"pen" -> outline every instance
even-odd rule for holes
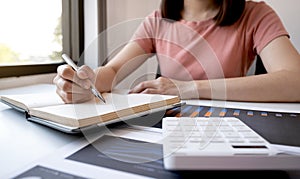
[[[77,72],[79,68],[68,55],[64,54],[62,54],[62,57],[67,64],[69,65]],[[90,80],[91,87],[91,89],[90,87],[92,93],[102,101],[105,103],[106,103],[105,100],[101,94],[96,88],[92,82]]]

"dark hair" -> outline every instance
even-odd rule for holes
[[[215,0],[215,2],[220,8],[219,12],[218,13],[214,18],[215,21],[217,25],[222,26],[228,26],[234,24],[241,16],[244,10],[245,6],[245,0]],[[162,17],[170,20],[177,21],[181,20],[182,19],[181,12],[183,10],[184,4],[184,0],[162,0],[161,3],[161,9]]]

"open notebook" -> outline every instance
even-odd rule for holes
[[[34,121],[61,130],[65,132],[74,133],[80,132],[80,129],[86,127],[93,125],[104,125],[144,115],[153,112],[169,108],[179,103],[180,99],[176,96],[147,94],[128,94],[104,93],[103,96],[107,103],[100,102],[97,98],[87,102],[78,104],[65,104],[53,90],[53,92],[16,95],[2,95],[0,99],[4,103],[22,112],[26,112],[28,120]]]

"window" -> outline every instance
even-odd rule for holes
[[[1,60],[0,58],[1,65],[8,65],[29,64],[44,63],[59,62],[62,48],[61,12],[62,14],[61,0],[22,0],[24,1],[16,0],[0,0],[1,5],[0,8],[0,20],[3,24],[0,30],[0,34],[3,34],[0,40]]]
[[[68,54],[72,57],[78,58],[83,47],[81,44],[83,38],[82,31],[82,15],[83,13],[82,0],[8,0],[0,0],[0,20],[1,24],[0,33],[0,77],[19,76],[55,72],[58,65],[62,64],[61,55],[63,52]]]

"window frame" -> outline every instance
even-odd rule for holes
[[[62,0],[62,22],[63,48],[62,52],[67,54],[74,59],[78,59],[83,51],[84,47],[84,20],[83,16],[84,12],[83,1],[85,0]],[[62,62],[60,63],[33,64],[23,65],[14,65],[0,66],[0,78],[9,77],[15,77],[31,75],[40,74],[51,73],[55,73],[58,66],[64,63]]]
[[[107,36],[106,32],[107,26],[107,0],[96,0],[92,1],[85,1],[84,6],[85,10],[84,14],[85,22],[84,26],[85,32],[84,36],[85,38],[85,50],[84,54],[80,57],[79,66],[84,64],[89,66],[92,68],[96,68],[105,65],[107,57]],[[101,37],[99,36],[101,33]],[[93,44],[91,47],[91,43]]]
[[[98,66],[102,66],[106,64],[108,59],[107,44],[107,35],[105,31],[107,30],[107,0],[101,0],[99,1],[98,2],[97,10],[98,20],[98,34],[102,33],[104,32],[98,42],[99,49],[98,58]]]

